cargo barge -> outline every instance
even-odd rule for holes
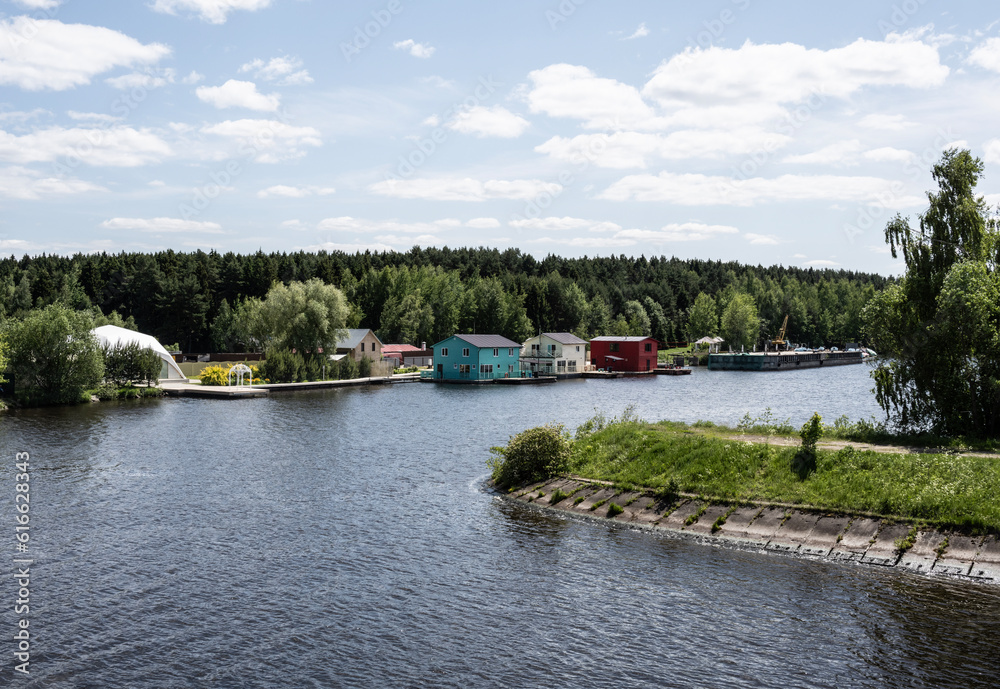
[[[710,354],[708,358],[708,370],[734,370],[757,371],[787,370],[862,363],[865,357],[861,351],[819,351],[815,352],[785,352]]]

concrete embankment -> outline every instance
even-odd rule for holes
[[[504,494],[506,498],[548,509],[590,517],[608,519],[634,527],[655,529],[708,544],[841,562],[901,569],[920,574],[949,576],[1000,585],[1000,542],[996,535],[974,536],[919,528],[907,523],[868,516],[853,516],[810,510],[783,505],[730,505],[707,502],[691,497],[681,497],[666,503],[650,493],[619,490],[605,483],[562,477],[538,483]],[[554,496],[560,497],[555,505],[550,502]]]

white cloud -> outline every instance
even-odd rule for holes
[[[1000,163],[1000,139],[995,138],[988,141],[983,145],[984,151],[984,161],[988,163]]]
[[[167,69],[158,74],[146,72],[135,72],[117,77],[105,79],[106,83],[115,88],[122,90],[129,90],[135,88],[157,88],[174,82],[175,76],[174,70]]]
[[[254,77],[282,85],[300,85],[314,82],[307,70],[302,69],[303,63],[301,59],[288,57],[275,57],[266,63],[260,59],[256,59],[241,66],[239,72],[254,72]]]
[[[68,110],[67,115],[72,119],[78,121],[86,121],[99,122],[107,124],[113,123],[119,121],[121,118],[104,113],[81,112],[73,110]]]
[[[636,229],[627,229],[615,234],[615,238],[625,238],[639,241],[656,243],[685,241],[700,241],[712,239],[716,239],[721,235],[738,234],[739,230],[735,227],[723,225],[710,225],[694,222],[686,223],[673,223],[663,226],[659,231]]]
[[[395,220],[376,221],[348,216],[323,219],[317,226],[317,230],[331,232],[347,232],[377,235],[376,238],[387,243],[400,244],[412,243],[421,237],[432,238],[434,244],[438,241],[434,233],[451,229],[461,224],[458,220],[445,219],[429,222],[403,222]],[[420,237],[401,237],[397,235],[420,235]]]
[[[637,38],[648,36],[649,32],[647,27],[645,23],[641,23],[637,29],[630,35],[622,39],[625,40],[631,40]]]
[[[610,237],[579,237],[567,239],[545,237],[536,239],[524,240],[524,244],[556,245],[560,245],[583,249],[590,249],[594,250],[622,248],[634,246],[638,243],[633,239]]]
[[[414,57],[427,59],[432,56],[436,49],[429,45],[418,43],[411,39],[406,40],[395,42],[392,46],[398,50],[404,50]]]
[[[583,120],[583,127],[591,129],[611,129],[660,127],[663,123],[657,122],[655,113],[634,87],[611,79],[597,77],[589,68],[567,64],[554,64],[539,70],[531,71],[528,76],[533,85],[527,93],[526,98],[531,112],[545,114],[549,116]]]
[[[83,163],[95,166],[133,167],[158,162],[172,155],[171,147],[156,134],[146,129],[138,130],[128,127],[117,126],[99,129],[54,127],[19,136],[0,130],[0,160],[20,164],[41,163],[61,161],[68,165]]]
[[[31,169],[19,166],[11,166],[6,168],[0,168],[0,194],[9,198],[24,200],[36,200],[51,196],[77,194],[99,191],[107,191],[103,187],[81,180],[59,177],[43,177],[41,173]]]
[[[543,194],[558,195],[562,190],[562,185],[536,180],[490,180],[483,182],[469,178],[431,178],[427,179],[401,180],[390,179],[370,185],[367,190],[375,194],[397,198],[457,201],[482,201],[490,199],[513,199],[530,200]]]
[[[196,94],[199,99],[220,109],[232,107],[241,107],[259,111],[276,111],[280,104],[280,96],[276,94],[261,94],[254,83],[230,79],[221,86],[215,87],[202,86],[196,89]]]
[[[899,149],[892,147],[882,147],[866,151],[863,155],[865,159],[875,162],[907,163],[916,159],[916,155],[910,151]]]
[[[797,103],[814,96],[846,98],[867,86],[905,86],[913,88],[927,88],[942,85],[950,69],[941,64],[937,48],[908,37],[891,34],[884,41],[858,40],[844,47],[829,50],[809,49],[797,44],[754,44],[748,41],[737,49],[716,47],[688,49],[660,65],[642,90],[643,95],[667,107],[690,102],[746,102]]]
[[[477,229],[490,229],[497,228],[501,226],[500,222],[496,219],[491,217],[483,217],[479,218],[475,218],[468,220],[465,224],[466,227]]]
[[[102,222],[100,227],[113,230],[127,230],[154,233],[164,233],[195,232],[211,234],[223,234],[222,226],[217,223],[165,217],[147,218],[126,218],[118,217]]]
[[[234,139],[241,141],[239,153],[244,156],[252,155],[256,162],[273,163],[305,156],[304,146],[317,147],[322,145],[320,133],[312,127],[295,127],[276,120],[248,119],[230,120],[201,128],[202,133]]]
[[[784,158],[783,162],[801,164],[838,165],[858,165],[857,154],[861,151],[862,145],[857,139],[837,142],[810,153],[790,156]]]
[[[192,70],[188,75],[181,80],[183,84],[192,85],[198,83],[204,79],[204,75],[203,75],[196,71]]]
[[[476,106],[463,109],[456,113],[453,119],[446,127],[462,133],[473,134],[479,137],[517,138],[531,126],[528,121],[501,106],[497,105],[492,107]]]
[[[28,91],[54,90],[59,91],[90,83],[94,76],[117,67],[130,67],[143,64],[151,64],[170,54],[170,48],[160,44],[145,45],[122,33],[107,28],[80,24],[65,24],[59,21],[20,16],[0,21],[0,84],[17,86]]]
[[[777,245],[781,243],[775,235],[765,235],[754,233],[745,233],[744,238],[748,240],[751,244],[758,245]]]
[[[804,263],[803,265],[817,267],[832,267],[840,265],[840,264],[834,261],[828,260],[812,260]]]
[[[314,195],[327,195],[335,193],[335,189],[331,187],[317,187],[313,186],[297,187],[282,185],[275,185],[258,191],[256,195],[260,198],[266,198],[276,196],[291,198],[302,198]]]
[[[889,205],[894,208],[905,208],[925,203],[920,196],[906,196],[899,193],[898,182],[874,177],[858,176],[815,175],[811,176],[784,175],[774,178],[735,179],[730,177],[662,172],[658,175],[644,174],[626,176],[597,196],[602,199],[621,201],[661,201],[684,205],[722,205],[751,206],[759,203],[805,201],[844,201],[885,204],[883,199],[890,199]]]
[[[590,163],[601,167],[618,169],[643,168],[656,161],[651,159],[675,160],[697,158],[719,158],[729,155],[742,155],[779,150],[791,140],[787,135],[768,132],[755,128],[734,128],[725,130],[686,130],[663,134],[635,132],[616,132],[609,134],[583,134],[570,138],[556,136],[536,147],[535,151],[547,154],[554,159],[580,165]]]
[[[15,3],[26,8],[36,10],[50,10],[56,8],[61,4],[62,0],[14,0]]]
[[[890,131],[899,131],[914,126],[913,122],[908,121],[904,115],[900,114],[888,115],[890,114],[870,114],[859,120],[858,125],[865,128]]]
[[[987,40],[972,50],[967,59],[967,62],[994,72],[1000,72],[1000,38],[994,37]]]
[[[191,11],[207,22],[215,24],[221,24],[226,22],[229,13],[238,10],[255,11],[266,8],[270,5],[271,0],[155,0],[152,6],[153,10],[168,14],[175,15],[180,11]]]

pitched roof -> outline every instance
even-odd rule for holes
[[[382,348],[382,353],[384,354],[398,352],[402,352],[425,351],[418,347],[408,344],[384,344]]]
[[[647,336],[603,336],[599,337],[591,338],[591,342],[597,341],[602,342],[640,342],[654,338]]]
[[[346,336],[338,340],[336,344],[336,349],[353,349],[358,346],[368,333],[373,331],[370,329],[346,329]],[[374,337],[378,340],[377,336]]]
[[[556,333],[543,333],[543,335],[563,345],[572,345],[587,344],[587,341],[576,336],[571,333],[563,332]]]
[[[455,337],[459,338],[478,348],[516,348],[520,349],[522,345],[499,335],[485,334],[456,334]]]

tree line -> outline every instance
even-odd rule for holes
[[[567,331],[586,337],[602,334],[645,334],[667,343],[722,333],[726,311],[736,302],[744,313],[749,302],[759,327],[748,341],[773,338],[788,314],[788,339],[815,347],[859,339],[862,307],[891,281],[881,275],[839,270],[752,266],[731,262],[619,256],[568,258],[549,255],[541,261],[516,249],[462,248],[414,248],[407,252],[333,252],[257,253],[175,252],[23,256],[0,259],[0,318],[23,318],[29,311],[55,304],[123,319],[168,344],[176,343],[186,351],[232,351],[253,346],[253,338],[234,324],[236,314],[254,300],[262,300],[273,284],[319,279],[342,290],[349,304],[348,326],[372,328],[384,342],[431,344],[457,332],[499,333],[520,342],[538,331]]]

